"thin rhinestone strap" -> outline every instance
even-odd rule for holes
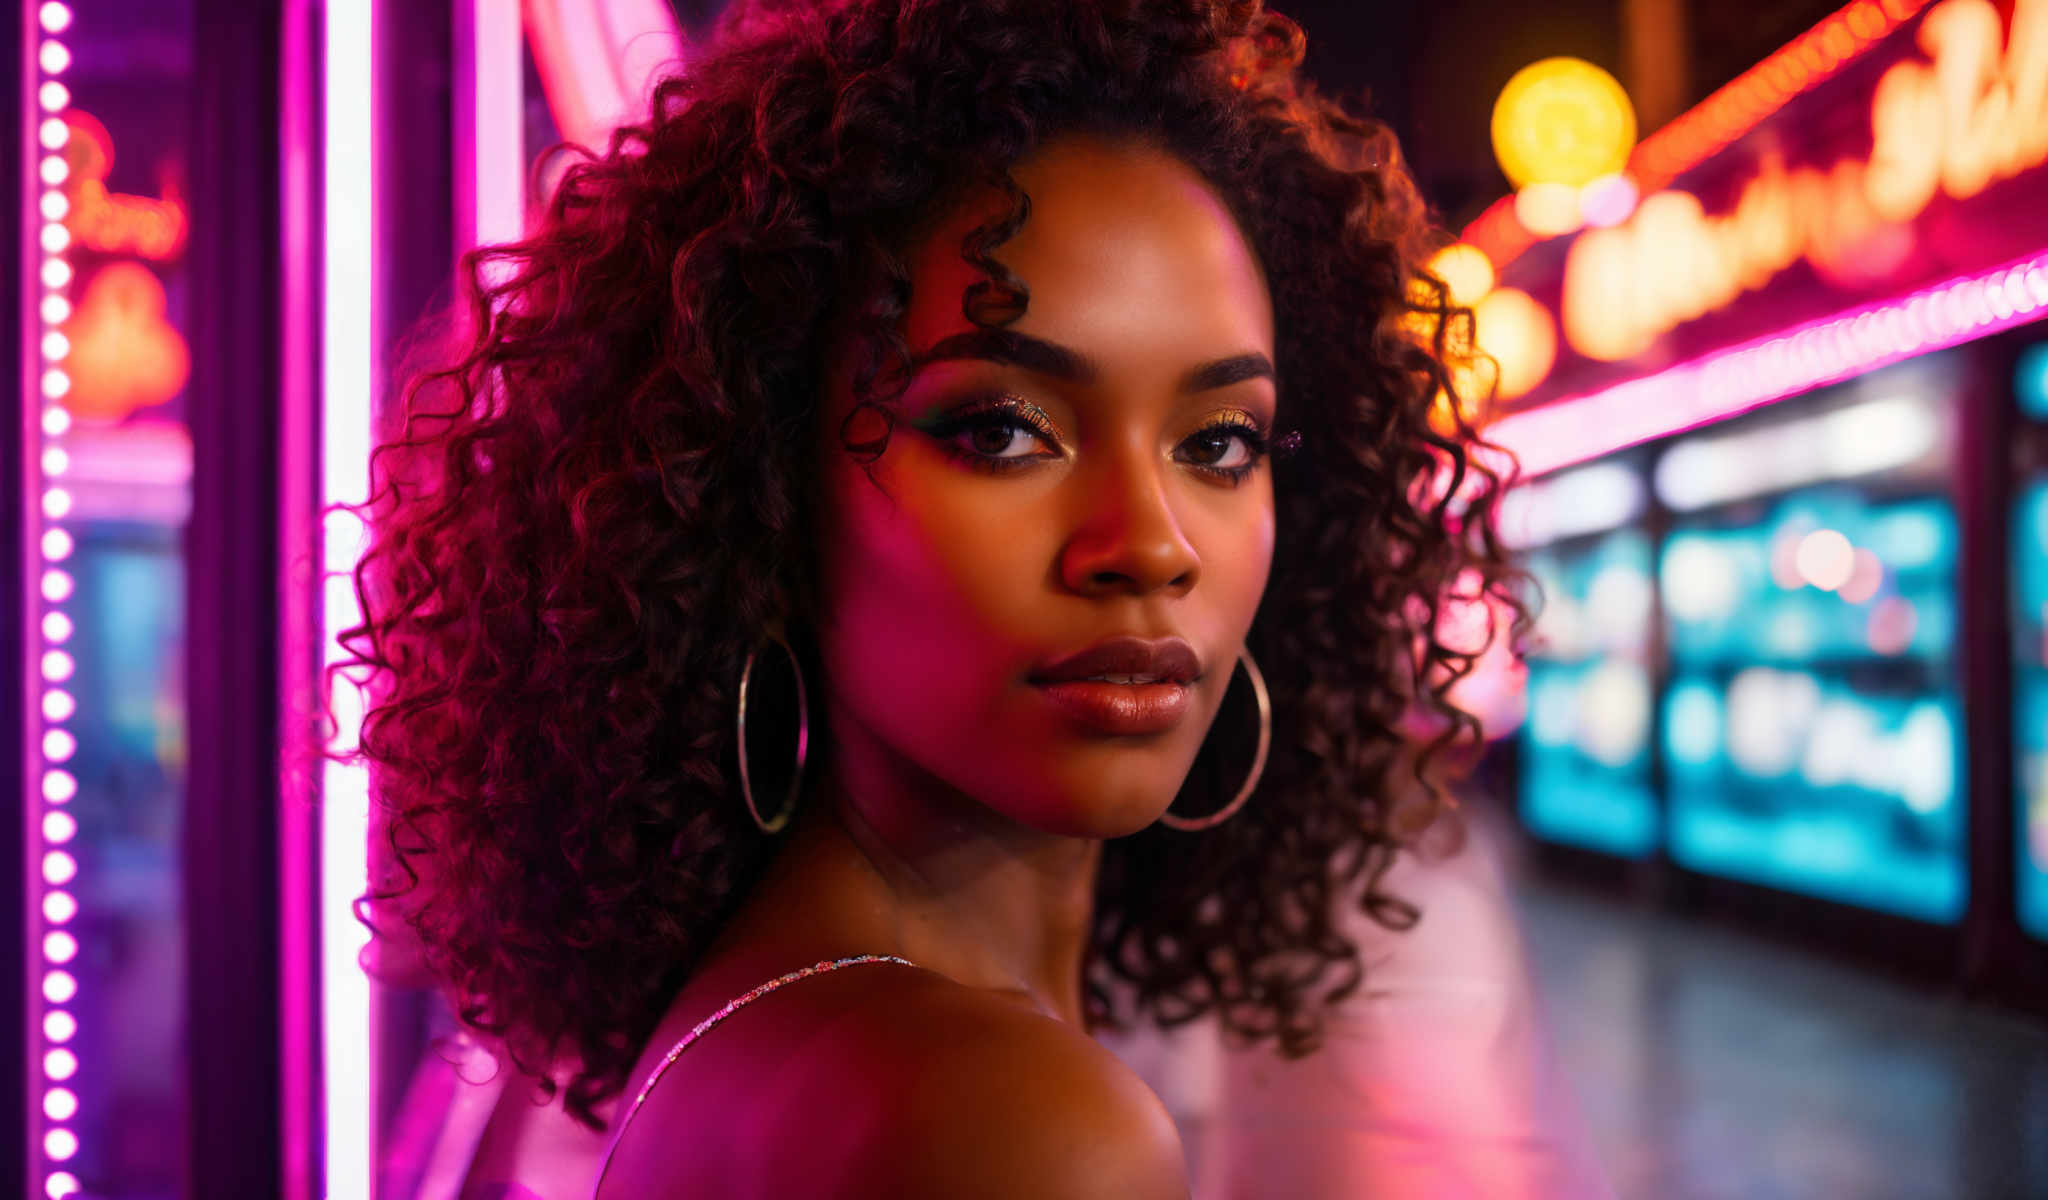
[[[624,1114],[617,1131],[607,1144],[592,1190],[593,1200],[600,1188],[612,1156],[627,1126],[662,1076],[690,1045],[740,1009],[778,988],[803,979],[849,966],[873,963],[888,963],[913,966],[908,960],[896,956],[871,954],[853,956],[819,962],[768,981],[733,999],[704,1019],[677,1041],[656,1066]]]

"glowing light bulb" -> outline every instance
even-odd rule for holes
[[[1576,189],[1601,176],[1617,174],[1624,168],[1637,137],[1636,117],[1626,92],[1610,73],[1580,58],[1556,57],[1530,64],[1512,76],[1495,103],[1491,124],[1493,146],[1505,175],[1518,187],[1537,182],[1555,182]]]
[[[53,405],[45,409],[42,418],[42,429],[48,435],[54,437],[61,436],[71,428],[72,419],[68,410],[58,405]]]
[[[74,629],[73,621],[67,614],[60,612],[50,612],[45,615],[41,623],[42,632],[45,640],[52,643],[62,643],[68,640]]]
[[[51,476],[63,475],[68,471],[70,464],[69,452],[61,447],[53,446],[46,449],[42,456],[42,467],[45,474]]]
[[[39,173],[43,182],[53,187],[63,184],[69,177],[69,166],[63,158],[56,156],[50,156],[42,160]]]
[[[59,325],[68,320],[72,312],[72,307],[68,299],[61,295],[49,295],[44,297],[40,305],[40,315],[47,324]]]
[[[78,788],[76,777],[67,771],[59,770],[51,770],[45,774],[43,781],[43,792],[45,800],[53,804],[65,804],[77,795]],[[65,882],[58,880],[52,882]]]
[[[45,1156],[54,1162],[64,1162],[76,1155],[79,1145],[77,1136],[71,1130],[59,1127],[49,1130],[45,1135],[43,1144]]]
[[[45,842],[59,845],[67,843],[77,834],[77,821],[68,813],[60,811],[53,811],[45,814],[42,823],[42,832]]]
[[[41,107],[47,111],[60,111],[68,107],[70,102],[70,95],[67,87],[59,81],[47,81],[41,85],[38,91],[38,97]]]
[[[65,1010],[52,1010],[45,1014],[43,1022],[43,1033],[46,1040],[55,1043],[66,1043],[75,1036],[78,1028],[76,1018]]]
[[[70,351],[70,342],[67,336],[60,331],[52,330],[44,335],[41,345],[44,358],[54,361],[67,357]]]
[[[69,573],[61,569],[53,568],[45,571],[41,579],[40,586],[41,593],[45,599],[53,603],[59,603],[69,598],[74,591],[74,583]]]
[[[61,650],[49,650],[42,655],[41,665],[43,677],[48,682],[62,682],[70,678],[75,668],[75,663],[69,654]]]
[[[1479,248],[1468,243],[1460,242],[1445,247],[1434,255],[1428,265],[1428,271],[1442,281],[1449,290],[1451,304],[1458,307],[1470,307],[1477,304],[1495,285],[1495,274],[1492,262]]]
[[[73,15],[70,7],[59,0],[50,0],[40,6],[38,16],[42,29],[48,33],[55,34],[64,32],[72,23]]]
[[[45,895],[42,904],[42,910],[45,920],[52,924],[59,925],[66,924],[76,916],[78,909],[77,900],[65,891],[53,891]]]
[[[72,54],[65,45],[54,40],[46,40],[40,46],[38,58],[39,64],[45,73],[54,75],[63,73],[72,63]]]
[[[59,689],[52,689],[45,692],[42,699],[42,708],[45,718],[54,722],[68,721],[76,710],[76,701],[69,693]]]
[[[1578,190],[1570,185],[1551,182],[1537,182],[1523,186],[1516,194],[1514,209],[1517,220],[1531,233],[1541,237],[1557,237],[1571,232],[1579,227],[1581,218]]]
[[[74,272],[69,263],[61,259],[52,259],[43,263],[39,276],[47,289],[61,289],[67,287],[73,279]]]
[[[46,760],[54,762],[65,762],[76,752],[77,745],[75,736],[68,730],[60,728],[54,728],[44,732],[42,744],[43,754]]]
[[[1509,287],[1490,292],[1477,306],[1474,316],[1475,339],[1482,352],[1493,357],[1498,365],[1497,397],[1508,400],[1528,393],[1547,377],[1556,359],[1557,332],[1549,312],[1528,293]]]
[[[54,931],[45,935],[43,942],[43,951],[45,959],[54,964],[67,963],[76,956],[78,945],[76,939],[68,932]]]
[[[47,1078],[60,1082],[70,1079],[77,1071],[78,1065],[77,1056],[67,1049],[58,1048],[47,1051],[44,1057],[44,1072]]]
[[[1634,182],[1624,174],[1605,175],[1586,184],[1578,194],[1580,214],[1585,224],[1599,228],[1612,227],[1626,221],[1634,212],[1639,199],[1639,192]]]
[[[50,528],[45,531],[41,540],[41,548],[46,561],[62,561],[68,558],[75,548],[73,537],[68,531],[62,528]]]
[[[71,511],[72,501],[71,493],[61,488],[50,488],[45,491],[42,498],[44,515],[53,520],[63,519]]]
[[[76,1177],[67,1171],[54,1171],[47,1176],[45,1182],[45,1193],[48,1200],[69,1200],[81,1192],[82,1186]],[[69,1102],[69,1111],[76,1113],[76,1101],[74,1096]],[[46,1096],[45,1109],[46,1113],[50,1113],[51,1103]],[[66,1096],[71,1096],[69,1092],[63,1089],[56,1090]]]
[[[43,996],[52,1004],[65,1004],[75,997],[77,990],[77,981],[69,972],[59,969],[53,969],[44,975],[42,987]]]
[[[53,151],[63,149],[71,137],[68,123],[61,118],[52,116],[42,121],[38,128],[38,139],[43,148]]]
[[[69,394],[71,387],[70,375],[61,369],[53,368],[43,373],[42,382],[43,395],[54,400]]]
[[[51,223],[45,225],[40,232],[39,239],[41,247],[47,254],[58,254],[63,252],[71,245],[71,233],[63,224]]]
[[[42,862],[42,874],[45,881],[50,884],[60,886],[71,882],[77,875],[77,862],[68,852],[61,850],[52,850],[45,853]]]

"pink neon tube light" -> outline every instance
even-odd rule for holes
[[[1894,363],[2048,317],[2048,252],[1977,274],[1960,277],[1899,299],[1859,307],[1593,393],[1570,397],[1500,419],[1487,430],[1488,439],[1517,455],[1528,478],[1703,425]]]

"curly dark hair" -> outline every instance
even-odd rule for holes
[[[1178,1023],[1214,1012],[1230,1032],[1301,1055],[1316,1045],[1323,1005],[1357,988],[1363,969],[1332,908],[1353,895],[1381,924],[1404,928],[1416,914],[1377,884],[1398,846],[1395,718],[1411,702],[1436,705],[1462,740],[1478,732],[1441,694],[1471,660],[1433,638],[1437,601],[1465,571],[1503,587],[1512,571],[1488,527],[1506,473],[1444,396],[1453,383],[1444,363],[1470,325],[1421,265],[1436,235],[1389,132],[1297,80],[1302,33],[1252,0],[859,0],[753,8],[726,19],[714,50],[658,85],[650,116],[567,170],[532,236],[465,260],[460,348],[407,387],[402,421],[373,458],[372,545],[354,577],[365,618],[343,636],[371,696],[359,743],[388,829],[391,863],[367,896],[401,914],[464,1018],[537,1074],[565,1058],[568,1111],[594,1126],[664,1009],[773,852],[739,802],[731,724],[741,663],[765,626],[815,604],[810,453],[832,335],[857,346],[856,399],[882,413],[906,375],[907,250],[919,231],[978,186],[1001,189],[1011,206],[962,248],[984,277],[962,299],[977,324],[1014,320],[1030,299],[999,253],[1029,213],[1010,166],[1049,139],[1075,131],[1143,141],[1182,157],[1224,197],[1266,270],[1275,311],[1281,432],[1300,434],[1299,450],[1274,464],[1278,535],[1269,587],[1247,643],[1272,686],[1275,741],[1258,797],[1234,820],[1195,836],[1156,828],[1106,845],[1087,980],[1091,1020]]]

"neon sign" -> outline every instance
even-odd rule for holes
[[[1991,0],[1943,0],[1921,23],[1917,43],[1929,58],[1898,63],[1881,78],[1872,101],[1873,152],[1868,160],[1845,159],[1827,168],[1788,168],[1775,153],[1768,154],[1729,212],[1709,215],[1692,195],[1671,190],[1648,197],[1630,222],[1582,235],[1567,254],[1561,320],[1569,344],[1588,357],[1609,361],[1633,357],[1674,327],[1728,304],[1805,258],[1826,278],[1848,281],[1898,265],[1912,249],[1911,234],[1903,227],[1942,193],[1965,200],[1998,181],[2048,162],[2048,0],[2016,0],[2010,34]]]
[[[184,247],[189,223],[187,212],[174,184],[167,180],[163,199],[109,192],[105,182],[113,163],[112,138],[101,122],[85,112],[74,110],[64,115],[70,130],[66,156],[69,168],[67,228],[82,246],[105,253],[162,261],[176,258]]]

